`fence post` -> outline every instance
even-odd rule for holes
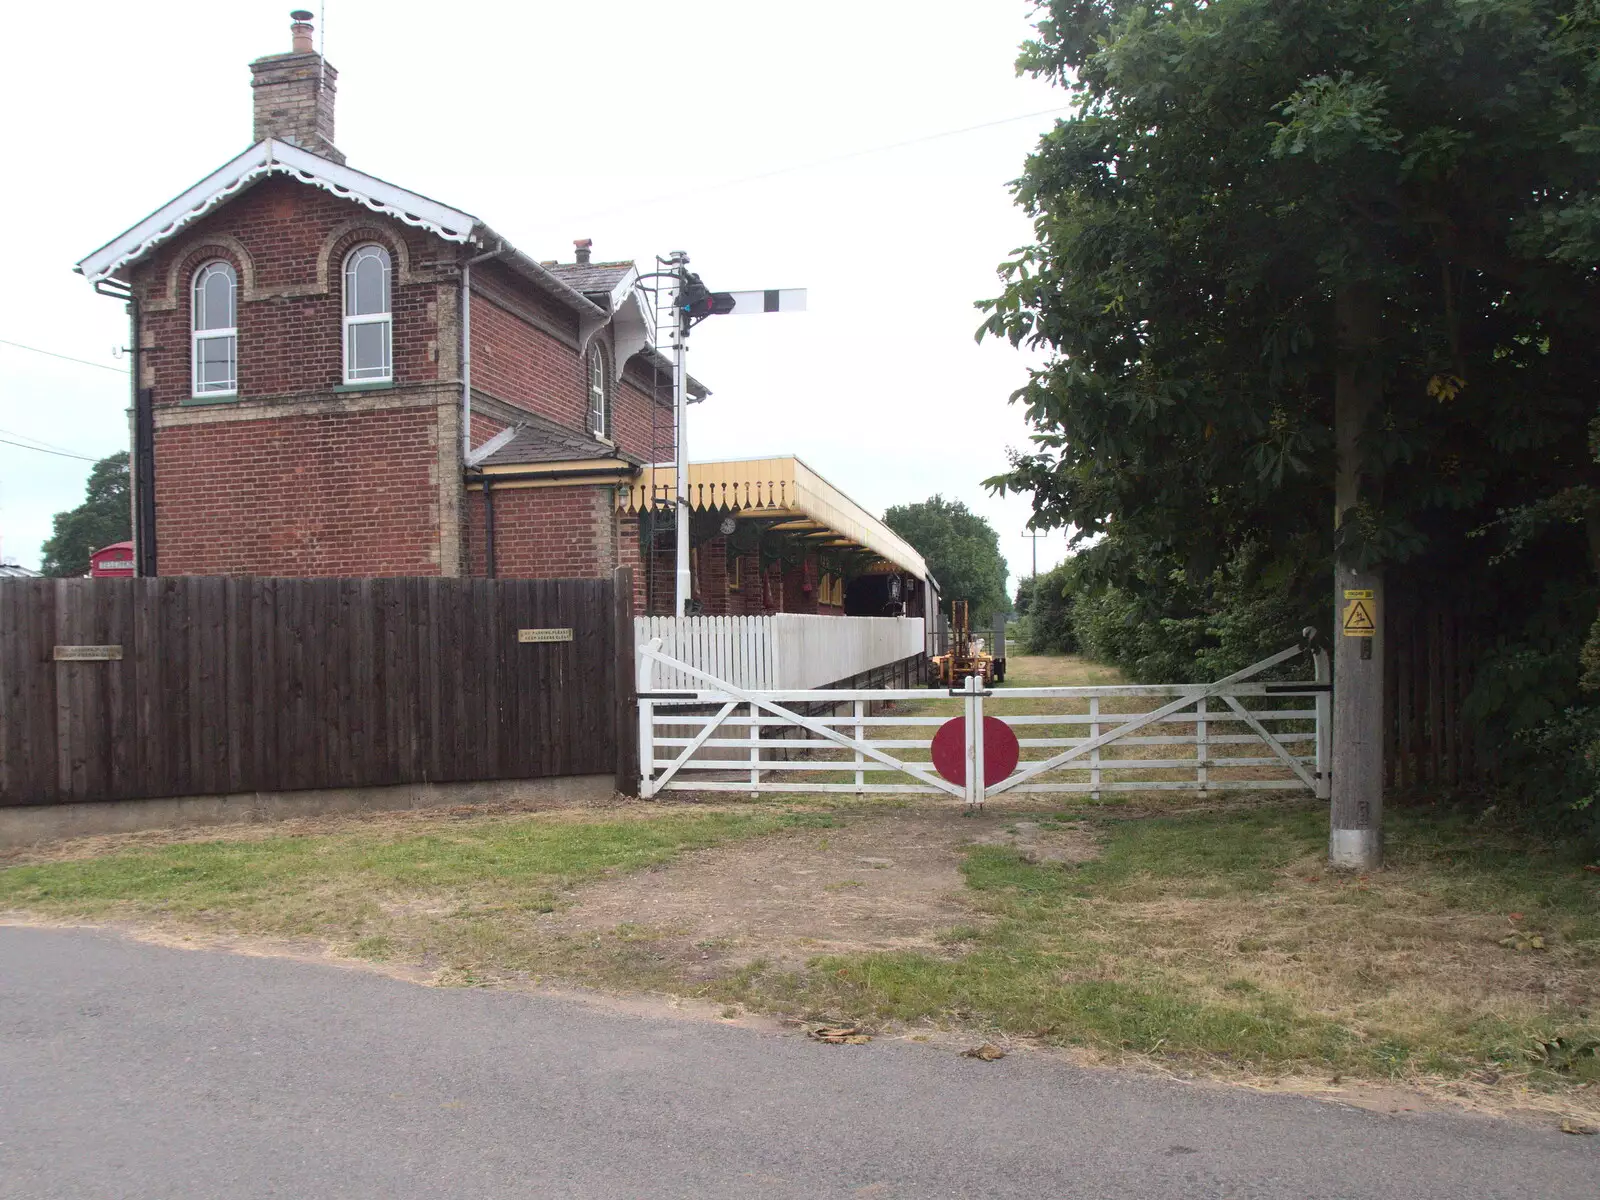
[[[1207,724],[1207,698],[1203,696],[1197,701],[1196,716],[1196,735],[1197,781],[1203,798],[1208,792],[1208,774],[1207,755],[1208,747]]]
[[[613,677],[616,737],[615,790],[625,797],[636,798],[639,794],[639,778],[636,769],[640,757],[636,740],[640,727],[635,718],[637,701],[634,670],[635,642],[633,615],[633,568],[621,565],[613,571],[614,648]]]
[[[854,701],[855,731],[855,737],[858,742],[863,741],[865,737],[864,715],[866,702],[860,698]],[[855,775],[855,783],[858,795],[862,792],[865,780],[863,765],[865,761],[865,757],[859,745],[855,753],[856,770]]]
[[[983,734],[983,682],[981,676],[974,674],[967,677],[965,707],[966,759],[966,802],[969,810],[982,809],[986,791]]]
[[[758,704],[752,703],[748,706],[751,720],[749,736],[753,743],[750,748],[750,798],[755,799],[759,795],[761,749],[759,745],[762,735],[763,727],[760,723],[760,710]]]
[[[1091,764],[1090,776],[1091,790],[1091,800],[1096,801],[1100,799],[1101,774],[1100,769],[1101,749],[1097,747],[1090,752]],[[1090,718],[1089,735],[1092,740],[1100,735],[1100,724],[1097,719],[1099,714],[1099,696],[1090,696],[1089,701],[1089,714]]]
[[[1331,691],[1318,691],[1315,700],[1316,726],[1316,795],[1318,799],[1327,800],[1331,798],[1331,777],[1332,697]],[[1332,684],[1329,656],[1326,650],[1318,649],[1313,652],[1315,682]]]
[[[654,753],[654,723],[653,702],[641,698],[638,702],[638,756],[640,775],[640,795],[644,798],[650,798],[654,793],[652,780]],[[653,690],[654,660],[641,652],[637,651],[637,670],[636,683],[637,693],[643,694]],[[649,649],[660,650],[661,638],[651,638]]]

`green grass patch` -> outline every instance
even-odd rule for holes
[[[445,918],[462,925],[466,939],[492,943],[496,934],[480,924],[554,909],[567,889],[601,874],[647,869],[682,852],[787,829],[832,827],[837,820],[824,812],[674,813],[653,818],[604,821],[550,820],[535,816],[436,827],[425,833],[383,831],[190,842],[127,851],[96,858],[18,866],[0,871],[0,906],[58,916],[155,916],[202,922],[246,933],[313,934],[354,937],[354,953],[369,958],[391,957],[399,948],[395,927],[417,917]]]
[[[1590,1043],[1600,1036],[1593,1000],[1600,977],[1600,881],[1560,847],[1534,847],[1462,820],[1407,809],[1389,814],[1390,867],[1366,879],[1325,869],[1326,810],[1307,804],[1171,817],[1099,820],[1102,857],[1076,866],[1026,860],[1010,847],[974,846],[962,865],[972,904],[989,922],[951,932],[948,953],[896,952],[822,957],[800,973],[746,972],[727,983],[729,996],[821,1016],[893,1023],[968,1024],[1062,1043],[1230,1065],[1258,1071],[1318,1070],[1381,1077],[1452,1075],[1490,1066],[1550,1085],[1600,1078]],[[1521,955],[1498,944],[1498,934],[1513,926],[1543,930],[1553,947],[1546,955]]]

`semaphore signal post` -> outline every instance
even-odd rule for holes
[[[690,561],[690,498],[688,490],[689,464],[686,433],[688,400],[687,341],[692,328],[711,316],[801,312],[806,310],[806,289],[774,289],[713,293],[696,274],[688,271],[689,254],[676,251],[657,261],[660,268],[654,275],[672,296],[668,318],[670,324],[675,448],[674,490],[675,502],[675,617],[686,616],[692,588]]]

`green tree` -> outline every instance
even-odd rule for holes
[[[1022,610],[1025,590],[1027,603],[1025,644],[1030,653],[1074,653],[1080,649],[1079,639],[1072,619],[1074,599],[1079,583],[1079,558],[1072,557],[1034,578],[1022,581],[1018,589],[1018,609]]]
[[[1120,522],[1127,536],[1209,567],[1250,531],[1277,548],[1303,529],[1329,524],[1336,292],[1353,288],[1376,310],[1384,335],[1364,366],[1383,382],[1383,402],[1366,429],[1367,468],[1384,499],[1348,522],[1350,553],[1405,560],[1473,526],[1483,513],[1592,476],[1583,451],[1600,346],[1600,283],[1592,256],[1600,171],[1600,9],[1593,0],[1174,0],[1051,0],[1020,65],[1071,87],[1079,112],[1045,136],[1017,188],[1040,239],[1003,268],[1008,284],[981,331],[1055,351],[1020,392],[1040,445],[997,484],[1033,492],[1040,516],[1090,537]]]
[[[1020,391],[1037,443],[991,486],[1032,493],[1039,525],[1075,525],[1079,539],[1103,535],[1092,565],[1098,583],[1192,605],[1250,549],[1247,568],[1275,579],[1312,580],[1326,597],[1332,557],[1398,570],[1415,590],[1469,594],[1494,613],[1504,655],[1574,656],[1595,607],[1600,551],[1600,467],[1586,451],[1600,372],[1600,0],[1047,0],[1018,66],[1070,89],[1077,111],[1043,137],[1016,187],[1037,237],[1002,268],[1005,283],[980,332],[1051,353]],[[1358,440],[1364,491],[1333,536],[1333,396],[1342,370],[1374,398]],[[1491,704],[1485,693],[1482,717],[1540,711],[1511,694]],[[1576,664],[1543,706],[1576,696]]]
[[[924,502],[888,508],[884,516],[885,523],[923,556],[941,588],[943,601],[968,600],[974,625],[986,624],[994,613],[1009,609],[1006,587],[1007,567],[1001,554],[997,532],[985,519],[971,512],[962,501],[948,501],[936,494]]]
[[[56,514],[53,520],[53,534],[42,546],[42,574],[55,577],[73,577],[88,574],[90,554],[100,547],[131,538],[131,520],[128,452],[120,452],[96,462],[89,473],[85,501],[74,509]]]

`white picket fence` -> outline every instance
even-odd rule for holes
[[[660,637],[662,653],[739,687],[766,690],[804,689],[839,681],[917,654],[923,650],[924,624],[921,618],[889,617],[855,617],[779,614],[768,616],[635,617],[636,647],[643,647]],[[681,672],[664,665],[657,676],[656,686],[673,689],[699,686]]]

